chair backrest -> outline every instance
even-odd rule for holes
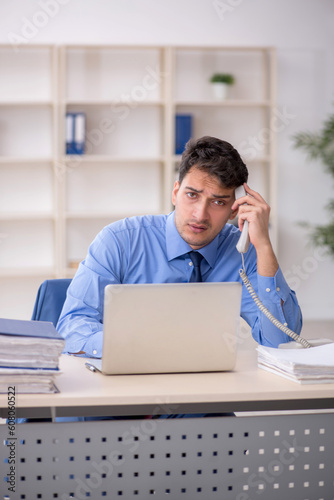
[[[65,300],[68,287],[71,283],[71,279],[54,279],[50,280],[45,280],[40,286],[37,295],[31,320],[46,321],[50,321],[56,326]]]

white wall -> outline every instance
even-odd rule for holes
[[[334,79],[334,5],[330,0],[197,0],[14,0],[0,3],[0,43],[7,43],[17,36],[31,43],[141,44],[200,45],[257,45],[276,46],[278,53],[278,109],[285,115],[278,136],[277,158],[278,168],[279,259],[282,268],[297,292],[306,319],[334,319],[334,295],[331,284],[334,274],[334,260],[323,256],[313,248],[307,246],[307,232],[298,226],[298,221],[304,220],[314,223],[322,223],[327,217],[324,206],[333,193],[333,186],[328,175],[324,174],[321,165],[307,161],[304,154],[293,149],[291,135],[302,130],[318,130],[323,120],[332,110]]]

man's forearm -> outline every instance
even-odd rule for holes
[[[261,276],[274,277],[278,269],[278,262],[276,257],[274,253],[270,241],[266,246],[262,246],[261,248],[256,250],[257,254],[257,271]]]

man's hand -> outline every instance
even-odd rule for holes
[[[238,216],[239,229],[242,231],[244,220],[248,220],[249,224],[249,234],[250,240],[256,249],[262,245],[270,244],[269,231],[269,223],[270,207],[261,196],[261,195],[248,187],[245,182],[244,187],[248,195],[240,198],[235,201],[231,208],[235,210],[239,205]]]
[[[249,224],[249,237],[257,252],[257,266],[259,274],[265,276],[274,276],[278,268],[278,263],[273,251],[269,235],[269,222],[270,208],[260,194],[252,190],[245,182],[244,187],[248,195],[240,198],[235,201],[231,208],[235,211],[239,206],[238,215],[238,219],[239,229],[242,230],[245,219]]]

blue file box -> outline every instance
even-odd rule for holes
[[[192,136],[192,115],[177,114],[175,118],[175,154],[179,155],[183,153],[185,145]]]

